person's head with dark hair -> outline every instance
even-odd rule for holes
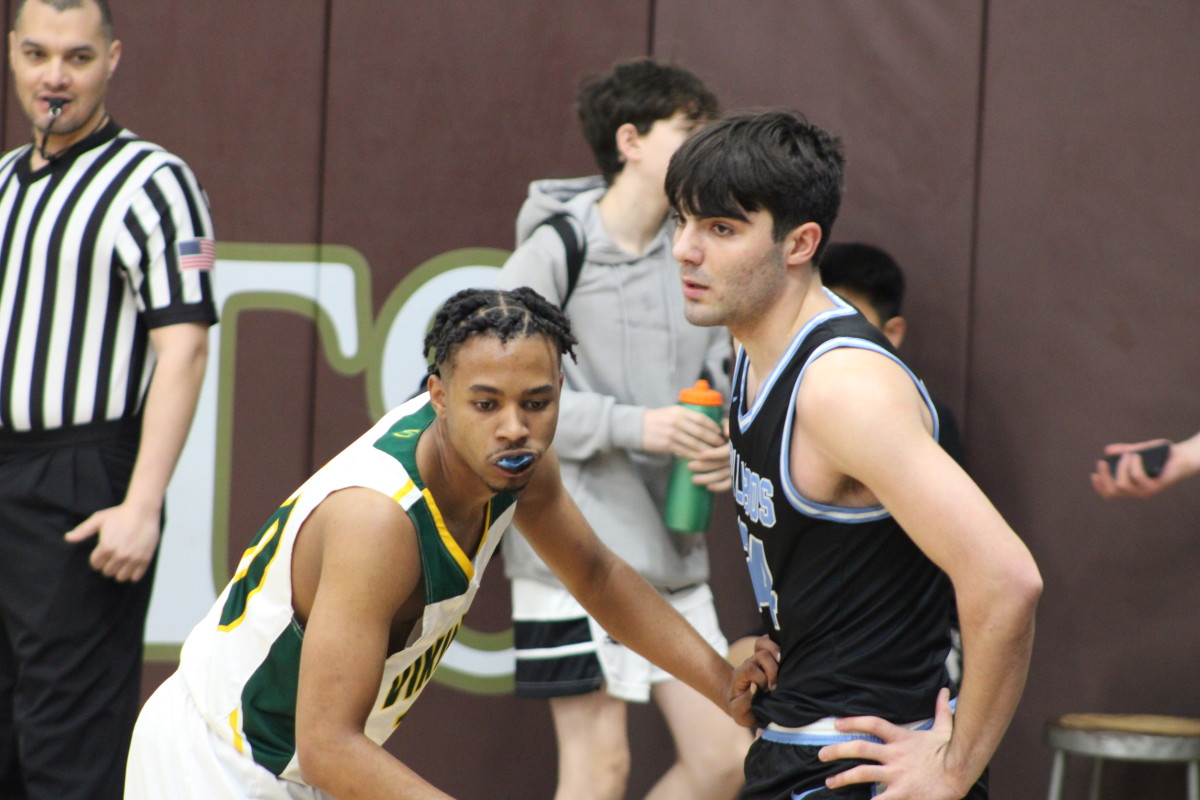
[[[528,287],[520,287],[510,291],[491,289],[464,289],[450,297],[439,310],[424,341],[424,351],[429,361],[428,373],[440,376],[443,367],[451,363],[458,349],[471,337],[482,335],[492,336],[503,344],[517,337],[543,335],[553,344],[558,354],[574,357],[573,346],[577,341],[571,332],[569,322],[562,310]]]
[[[904,274],[895,260],[883,249],[873,245],[855,242],[847,243],[838,242],[829,244],[819,264],[822,283],[858,309],[870,322],[884,332],[895,347],[899,347],[906,330],[906,322],[901,315],[905,288]]]
[[[648,58],[619,63],[608,73],[588,77],[580,83],[576,105],[584,136],[607,183],[611,184],[624,167],[625,160],[619,138],[624,131],[645,137],[657,122],[666,122],[678,117],[688,131],[718,114],[718,100],[694,74],[679,66]]]
[[[782,109],[732,116],[709,125],[689,138],[672,157],[666,176],[667,199],[674,213],[701,218],[723,217],[746,221],[750,212],[765,211],[772,215],[774,240],[781,243],[789,232],[806,222],[819,225],[821,238],[813,260],[819,260],[839,210],[842,192],[844,158],[840,140],[795,113]]]
[[[556,429],[562,380],[561,361],[563,353],[573,356],[575,340],[563,311],[526,286],[514,290],[470,289],[457,292],[441,307],[425,340],[425,351],[430,360],[428,388],[431,404],[437,416],[434,439],[440,463],[460,481],[472,474],[493,493],[520,491],[530,482],[536,465],[549,450]]]

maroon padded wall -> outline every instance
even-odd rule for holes
[[[844,205],[830,239],[870,241],[889,249],[905,270],[911,284],[906,308],[911,332],[904,349],[933,389],[956,412],[962,411],[970,269],[982,15],[981,4],[954,1],[906,4],[900,14],[893,5],[870,0],[823,2],[767,1],[748,6],[735,0],[664,0],[658,3],[655,53],[696,68],[715,89],[729,111],[777,105],[794,108],[843,139],[848,160]]]
[[[1200,251],[1200,133],[1193,110],[1200,105],[1200,14],[1189,0],[937,0],[899,4],[880,0],[637,0],[592,4],[532,0],[445,4],[351,0],[240,0],[236,5],[159,0],[112,0],[125,52],[108,104],[119,120],[188,159],[210,194],[222,241],[353,246],[371,266],[371,314],[419,263],[458,247],[512,247],[513,220],[530,179],[591,173],[571,107],[576,80],[623,58],[649,53],[678,60],[702,76],[729,109],[788,104],[844,138],[848,154],[847,199],[832,238],[870,240],[891,250],[910,276],[908,357],[963,426],[970,470],[1032,549],[1047,580],[1030,683],[1019,713],[993,764],[994,798],[1025,798],[1045,792],[1050,756],[1040,737],[1044,718],[1067,711],[1135,711],[1200,715],[1196,630],[1199,493],[1196,483],[1147,502],[1103,503],[1085,478],[1103,442],[1195,433],[1197,255]],[[230,514],[233,558],[280,499],[369,422],[363,377],[342,375],[324,360],[312,322],[285,311],[246,313],[238,321]],[[501,696],[479,696],[434,684],[388,747],[454,796],[549,797],[554,781],[553,734],[545,705]],[[719,610],[728,635],[740,635],[755,623],[727,500],[710,535]],[[634,767],[629,796],[640,796],[673,756],[665,729],[651,710],[631,710]],[[1179,769],[1111,764],[1105,797],[1183,792]],[[507,586],[495,568],[467,622],[481,630],[502,630],[508,615]],[[4,148],[26,141],[29,129],[12,100],[4,101]],[[1070,795],[1082,797],[1083,765],[1072,764]],[[171,665],[150,665],[147,691],[165,676]]]
[[[1200,485],[1194,482],[1147,502],[1101,502],[1085,479],[1104,442],[1186,437],[1200,428],[1195,377],[1200,371],[1195,320],[1200,249],[1200,130],[1197,126],[1200,14],[1194,4],[1180,2],[990,3],[975,282],[968,391],[972,466],[1039,559],[1046,582],[1029,688],[996,767],[1027,796],[1049,771],[1039,727],[1047,716],[1072,711],[1165,713],[1200,716],[1200,645],[1197,641]],[[1106,770],[1105,797],[1167,796],[1184,790],[1181,768],[1113,764]],[[1082,792],[1082,763],[1071,786]]]

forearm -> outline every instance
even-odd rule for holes
[[[317,735],[310,738],[298,735],[299,767],[306,782],[338,800],[452,800],[451,796],[439,790],[398,759],[360,733],[349,732],[340,736]]]
[[[195,411],[207,361],[206,338],[191,337],[186,346],[166,349],[161,353],[149,386],[142,414],[141,440],[134,468],[124,502],[157,513],[161,508],[168,484],[184,445]]]
[[[1200,473],[1200,432],[1187,439],[1179,442],[1174,445],[1177,455],[1181,460],[1181,477],[1188,477]]]
[[[1011,584],[990,598],[969,598],[959,604],[964,656],[964,674],[955,712],[953,732],[946,758],[947,767],[952,773],[962,775],[968,787],[987,766],[1010,723],[1024,689],[1034,638],[1034,614],[1041,582],[1031,580],[1024,585]]]
[[[613,638],[689,685],[731,714],[732,668],[650,584],[599,540],[564,488],[558,473],[556,448],[551,448],[518,504],[513,523],[568,590]]]
[[[616,398],[598,393],[564,388],[560,397],[560,413],[554,441],[555,449],[563,457],[575,460],[582,460],[615,448],[636,449],[639,445],[644,409],[619,403]]]
[[[667,603],[655,589],[623,561],[614,557],[603,576],[571,589],[576,597],[609,635],[698,691],[722,709],[727,710],[729,687],[733,669],[726,659],[715,651],[679,613]]]

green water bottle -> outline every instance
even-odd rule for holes
[[[666,527],[673,531],[685,533],[704,533],[709,525],[712,509],[712,494],[704,487],[692,483],[693,471],[688,468],[688,458],[677,457],[670,473],[664,518]],[[708,381],[701,379],[693,386],[681,391],[679,397],[680,404],[706,415],[721,425],[723,399],[720,393],[710,388]]]

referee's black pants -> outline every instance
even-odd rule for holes
[[[144,627],[154,569],[136,583],[119,583],[93,570],[87,562],[96,539],[72,545],[62,540],[63,535],[95,511],[117,505],[125,496],[137,448],[136,426],[125,422],[40,434],[0,433],[0,798],[7,800],[114,800],[122,797],[128,744],[139,706]]]

